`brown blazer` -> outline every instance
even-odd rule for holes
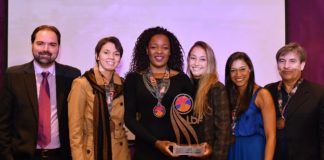
[[[26,160],[34,158],[37,142],[38,116],[38,102],[35,75],[33,61],[22,65],[11,67],[7,70],[5,77],[5,87],[3,91],[1,91],[0,98],[0,160],[13,159],[22,159]],[[59,135],[62,155],[64,155],[64,159],[71,159],[70,153],[67,119],[67,99],[73,79],[81,75],[79,69],[57,63],[55,64],[56,80],[57,114],[59,125]]]
[[[72,159],[77,160],[94,160],[94,152],[93,129],[93,109],[94,97],[93,90],[90,84],[85,77],[81,77],[73,80],[72,88],[68,100],[69,109],[68,112],[69,122],[70,140]],[[115,125],[115,130],[111,132],[112,154],[112,160],[129,160],[130,158],[128,147],[127,137],[123,126],[124,124],[124,96],[122,95],[113,100],[113,107],[110,116]],[[100,74],[98,67],[94,67],[94,72],[96,81],[99,85],[103,85],[104,83],[103,79]],[[114,77],[114,83],[121,85],[122,83],[121,79],[118,74],[115,73],[113,79]]]

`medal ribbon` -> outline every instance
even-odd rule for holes
[[[164,74],[162,81],[159,84],[157,81],[153,75],[153,74],[150,69],[144,74],[143,75],[143,80],[146,87],[155,98],[157,98],[158,102],[157,105],[162,105],[161,102],[164,96],[168,89],[170,84],[170,80],[169,78],[170,76],[169,69],[167,68]]]
[[[288,93],[288,98],[284,106],[283,105],[283,98],[281,90],[282,88],[282,81],[280,81],[277,88],[278,90],[278,106],[280,114],[282,119],[285,119],[284,114],[287,106],[291,98],[296,92],[300,84],[301,84],[303,80],[302,78],[297,81],[297,82],[294,86],[290,93]]]
[[[236,125],[237,115],[239,107],[239,105],[236,105],[232,112],[231,119],[232,117],[232,122],[231,127],[232,131],[232,135],[235,135],[235,130],[234,132]]]
[[[114,85],[114,81],[113,79],[114,75],[114,71],[111,78],[111,80],[110,80],[108,85],[106,82],[106,81],[105,77],[101,74],[101,75],[104,80],[104,85],[106,97],[106,101],[108,108],[109,113],[111,113],[112,107],[113,107],[112,104],[115,91]]]
[[[107,104],[109,112],[110,113],[112,109],[113,99],[115,91],[113,82],[110,82],[109,85],[105,85],[106,94]]]

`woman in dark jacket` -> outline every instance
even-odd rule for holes
[[[200,127],[198,132],[200,133],[201,142],[207,142],[208,146],[211,147],[212,153],[208,155],[204,155],[204,157],[208,157],[208,159],[217,160],[222,160],[227,159],[227,155],[229,143],[230,129],[230,113],[229,104],[225,87],[218,79],[216,68],[216,62],[212,48],[206,43],[202,41],[197,41],[191,48],[188,55],[187,60],[188,66],[188,70],[191,80],[193,81],[196,88],[196,93],[194,105],[194,113],[199,119],[203,119]]]

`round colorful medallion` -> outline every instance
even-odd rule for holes
[[[158,103],[153,109],[153,113],[155,117],[160,118],[164,117],[164,116],[166,112],[166,110],[164,106],[160,103]]]
[[[181,114],[185,114],[189,113],[192,109],[193,107],[192,103],[193,103],[191,96],[190,96],[187,94],[178,94],[174,99],[173,104],[176,110]]]

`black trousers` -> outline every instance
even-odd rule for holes
[[[59,148],[57,149],[37,149],[35,155],[35,160],[59,160],[63,159],[62,153],[61,152]]]

